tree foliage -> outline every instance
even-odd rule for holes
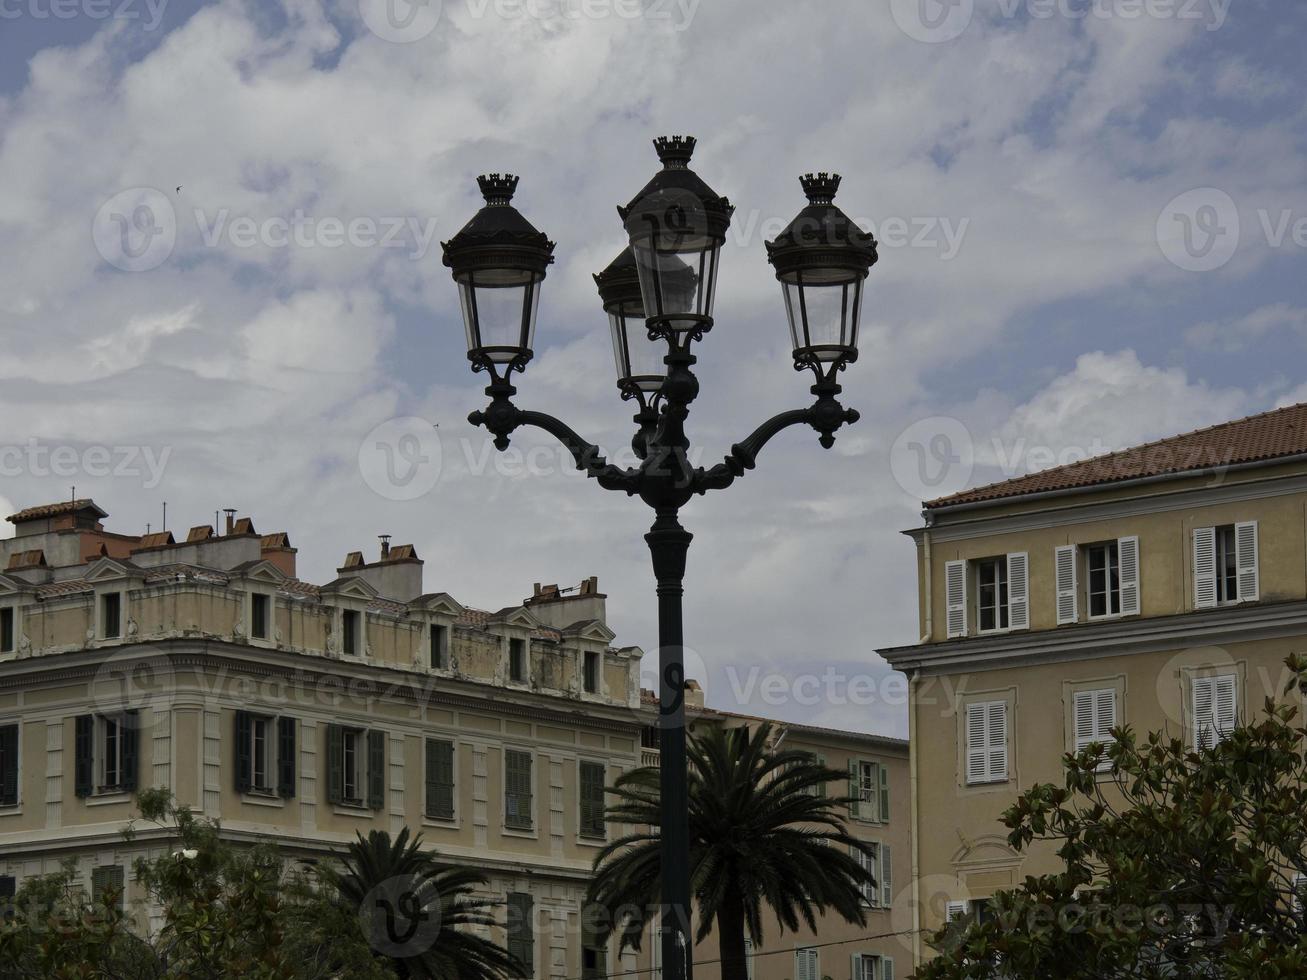
[[[995,895],[987,921],[954,924],[933,937],[941,955],[917,972],[921,980],[967,980],[998,977],[1133,978],[1263,980],[1307,976],[1307,921],[1297,882],[1307,875],[1307,736],[1297,704],[1307,692],[1307,661],[1295,655],[1286,661],[1292,674],[1289,703],[1267,698],[1260,721],[1240,726],[1213,747],[1200,749],[1160,732],[1140,740],[1129,727],[1112,730],[1113,741],[1064,758],[1065,785],[1037,784],[1003,815],[1010,845],[1020,851],[1038,843],[1055,843],[1062,869],[1054,874],[1027,877],[1020,887]]]

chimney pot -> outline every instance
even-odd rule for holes
[[[226,516],[225,527],[225,533],[230,536],[234,530],[235,516],[238,511],[234,508],[227,508],[223,510]]]
[[[381,547],[380,556],[382,561],[388,560],[390,556],[390,543],[391,535],[387,534],[378,535],[381,543]]]

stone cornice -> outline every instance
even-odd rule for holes
[[[1307,602],[1298,601],[1258,604],[1160,617],[1135,618],[1062,627],[1054,629],[961,639],[877,650],[895,669],[907,672],[944,673],[960,670],[973,671],[1165,651],[1190,646],[1205,646],[1307,635]]]

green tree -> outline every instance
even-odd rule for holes
[[[496,980],[505,976],[526,977],[531,973],[501,946],[468,930],[495,925],[492,909],[500,903],[474,896],[474,890],[488,879],[471,869],[443,864],[434,851],[422,851],[420,834],[410,839],[407,827],[392,840],[388,833],[372,830],[366,838],[360,833],[341,858],[341,867],[323,866],[319,871],[326,885],[335,892],[339,904],[353,916],[365,918],[373,946],[387,953],[399,977],[417,980]]]
[[[810,753],[771,749],[772,725],[762,724],[754,730],[711,726],[688,740],[688,781],[691,883],[697,916],[696,942],[701,941],[717,926],[723,980],[746,980],[745,938],[761,945],[765,910],[770,909],[784,930],[796,931],[802,923],[815,929],[817,917],[831,911],[852,923],[866,925],[864,891],[877,885],[857,854],[872,855],[869,846],[849,835],[842,815],[851,799],[823,795],[827,783],[846,780],[848,774],[821,766]],[[603,911],[601,927],[620,930],[622,945],[638,948],[647,911],[660,904],[659,770],[648,766],[624,774],[608,792],[619,801],[607,809],[608,822],[637,825],[637,830],[610,843],[597,854],[588,900]]]
[[[955,923],[932,938],[940,954],[917,973],[919,980],[974,980],[1003,977],[1123,978],[1265,980],[1307,976],[1307,923],[1299,884],[1307,872],[1307,729],[1302,726],[1297,705],[1267,698],[1260,722],[1242,725],[1212,747],[1196,750],[1179,739],[1155,732],[1141,742],[1129,728],[1113,729],[1111,745],[1094,745],[1064,759],[1065,783],[1032,786],[1003,816],[1012,848],[1026,851],[1034,842],[1057,843],[1060,872],[1027,878],[1020,887],[995,895],[987,921]],[[1307,694],[1307,661],[1295,655],[1286,661],[1293,676],[1284,693]]]

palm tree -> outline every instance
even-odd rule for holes
[[[365,839],[360,832],[341,858],[341,868],[325,867],[319,872],[344,907],[365,918],[373,945],[389,957],[397,976],[414,980],[499,980],[504,977],[527,977],[530,972],[501,946],[467,930],[496,924],[490,910],[501,903],[473,896],[476,887],[485,885],[488,879],[472,869],[441,864],[435,851],[423,852],[421,833],[411,840],[406,826],[392,842],[388,832],[372,830]]]
[[[821,766],[809,752],[771,750],[772,726],[764,723],[753,730],[713,726],[690,738],[688,748],[688,783],[691,885],[698,916],[696,942],[701,942],[717,923],[723,980],[746,980],[745,932],[757,947],[763,940],[763,906],[769,907],[785,930],[797,930],[801,922],[815,930],[817,916],[832,911],[850,922],[865,926],[864,895],[876,882],[858,855],[872,856],[869,846],[849,835],[840,812],[850,799],[822,795],[827,783],[848,778],[846,773]],[[607,820],[645,827],[611,842],[597,854],[588,899],[607,911],[610,923],[619,909],[648,909],[660,903],[659,770],[647,766],[624,774],[608,792],[620,801],[607,809]],[[622,927],[621,945],[639,948],[642,921]]]

